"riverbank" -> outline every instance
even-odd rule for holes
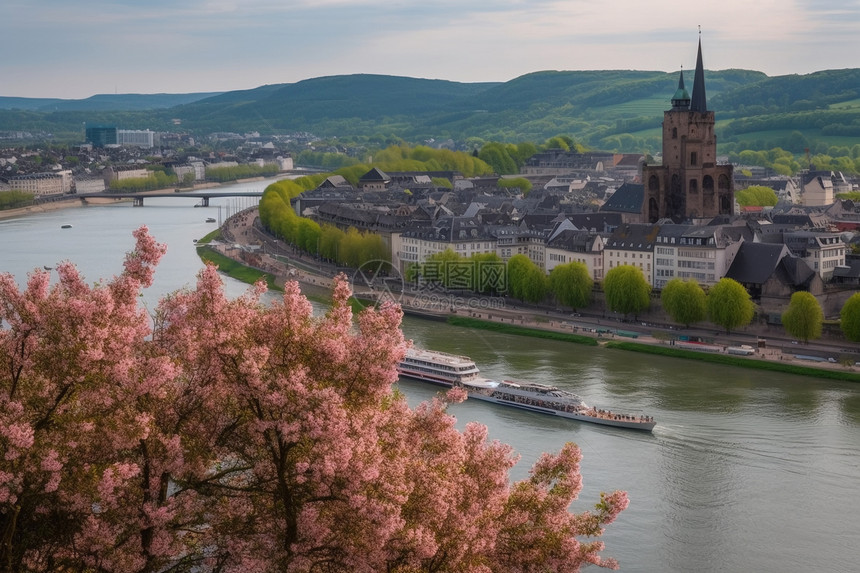
[[[516,335],[553,339],[630,351],[645,352],[675,358],[824,378],[860,382],[860,374],[853,365],[825,362],[811,363],[774,347],[756,348],[752,356],[727,355],[729,344],[715,344],[723,350],[717,353],[698,352],[671,346],[676,333],[669,338],[646,333],[633,332],[621,329],[611,321],[579,317],[573,320],[531,308],[511,306],[507,303],[494,306],[495,299],[469,299],[470,304],[460,304],[460,298],[440,297],[374,290],[373,286],[363,287],[353,284],[358,308],[366,301],[368,305],[385,296],[394,295],[406,314],[433,320],[444,320],[452,324],[472,328],[484,329]],[[251,282],[263,275],[269,284],[281,289],[288,280],[298,280],[306,296],[322,301],[331,293],[332,277],[337,270],[285,245],[262,231],[258,226],[256,209],[252,209],[225,220],[220,232],[225,240],[213,243],[212,248],[221,255],[239,264],[254,268],[256,273],[239,279]]]

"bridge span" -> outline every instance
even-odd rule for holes
[[[75,196],[82,201],[91,198],[132,199],[134,206],[143,206],[145,198],[199,198],[201,201],[200,206],[208,207],[210,199],[214,198],[235,197],[262,197],[263,191],[241,192],[207,191],[190,191],[186,192],[174,191],[173,192],[163,191],[145,192],[127,193],[102,192],[81,194]]]

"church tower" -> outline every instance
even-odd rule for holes
[[[687,93],[684,83],[683,69],[680,74],[678,87],[671,101],[671,109],[664,112],[662,140],[662,165],[643,166],[643,179],[644,187],[643,220],[653,223],[663,218],[669,218],[677,222],[732,213],[734,204],[733,169],[731,165],[716,165],[716,144],[714,112],[707,110],[701,42],[700,37],[692,94]]]

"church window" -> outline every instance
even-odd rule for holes
[[[672,130],[672,139],[677,139],[677,127],[674,127]]]
[[[691,152],[690,159],[690,165],[692,166],[696,166],[697,164],[697,153],[695,152]]]

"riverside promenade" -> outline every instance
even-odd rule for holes
[[[674,325],[643,322],[623,322],[617,317],[591,312],[574,313],[523,304],[510,298],[442,293],[410,292],[406,289],[380,288],[380,284],[368,284],[367,277],[354,269],[345,268],[326,262],[286,244],[265,232],[260,225],[256,207],[229,217],[221,227],[223,242],[213,246],[224,255],[243,264],[249,263],[242,253],[255,252],[255,267],[273,275],[277,286],[282,287],[287,281],[296,280],[308,296],[324,297],[330,295],[334,276],[343,272],[351,281],[357,299],[377,301],[389,298],[400,304],[405,313],[429,319],[445,320],[450,316],[459,316],[519,327],[594,337],[601,344],[613,340],[668,346],[683,336],[706,341],[707,345],[721,348],[720,353],[726,354],[730,346],[750,345],[756,353],[743,359],[781,362],[809,368],[850,372],[860,372],[853,360],[847,363],[811,360],[807,353],[820,353],[833,350],[835,344],[842,346],[839,352],[860,358],[860,346],[844,341],[823,341],[819,344],[799,345],[788,339],[777,339],[752,327],[728,334],[716,331],[713,326],[681,329]],[[763,336],[767,336],[767,344],[760,345]]]

